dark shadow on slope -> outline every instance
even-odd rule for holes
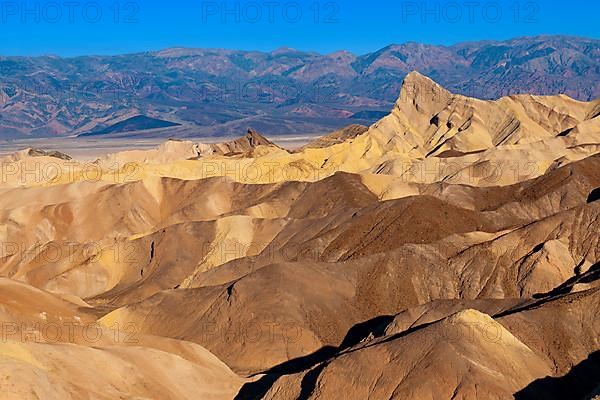
[[[244,384],[235,398],[235,400],[253,400],[263,398],[279,377],[298,373],[311,368],[316,365],[334,356],[337,352],[337,348],[333,346],[326,346],[316,352],[306,356],[287,361],[272,368],[266,372],[264,376],[257,381]]]
[[[574,276],[558,287],[547,293],[536,294],[532,296],[534,300],[522,306],[510,309],[494,315],[493,318],[499,318],[525,311],[533,309],[560,298],[566,296],[570,295],[574,285],[581,284],[591,283],[600,279],[600,262],[595,264],[585,273]]]
[[[354,325],[348,332],[337,351],[341,351],[357,345],[369,336],[378,337],[383,335],[385,330],[390,323],[394,320],[395,316],[385,315],[387,316],[379,316],[365,322]]]
[[[339,350],[335,355],[336,356],[350,354],[354,352],[367,349],[376,346],[391,342],[407,336],[422,329],[424,329],[436,323],[437,321],[426,323],[389,336],[384,337],[379,340],[376,339],[371,342],[367,342],[364,346],[357,346],[353,348]],[[315,367],[305,375],[301,383],[301,392],[297,400],[306,400],[314,393],[320,374],[327,366],[331,362],[330,358]],[[391,319],[388,324],[392,322]]]
[[[594,189],[589,195],[587,201],[588,204],[596,201],[600,200],[600,188],[596,188],[598,189]]]
[[[298,373],[308,370],[316,366],[317,367],[307,373],[302,382],[302,393],[308,397],[313,390],[321,371],[325,368],[325,362],[333,357],[340,352],[358,344],[371,335],[377,337],[382,335],[387,325],[392,322],[395,316],[380,316],[370,320],[353,326],[348,332],[340,346],[326,346],[312,354],[287,361],[272,368],[264,373],[265,375],[255,382],[246,383],[240,390],[234,400],[250,400],[261,399],[269,390],[279,377]]]
[[[552,400],[567,399],[580,400],[589,399],[592,392],[597,389],[600,384],[600,351],[593,353],[585,360],[576,366],[566,375],[562,377],[548,377],[536,380],[519,392],[515,393],[514,398],[517,400],[532,400],[537,399]]]
[[[574,129],[575,128],[569,128],[565,130],[557,135],[559,137],[565,137],[569,135]]]
[[[301,385],[301,392],[296,400],[308,400],[313,393],[316,387],[319,377],[323,370],[327,367],[328,363],[324,362],[315,367],[306,374],[302,380]]]
[[[380,338],[384,335],[386,327],[394,320],[395,316],[381,316],[365,322],[355,325],[348,332],[341,345],[337,347],[329,346],[323,348],[312,354],[285,362],[257,375],[265,374],[258,381],[245,384],[234,400],[249,400],[262,399],[280,377],[307,371],[301,382],[301,391],[299,399],[307,399],[314,391],[321,373],[332,359],[342,353],[346,354],[361,349],[365,349],[375,345],[380,345],[399,339],[431,325],[436,322],[427,323],[364,345],[356,349],[352,349],[370,336]],[[573,285],[592,282],[600,279],[600,262],[592,266],[586,273],[575,276],[560,286],[548,293],[536,295],[537,301],[533,301],[523,306],[508,310],[493,316],[494,319],[535,308],[570,294]],[[530,397],[520,397],[525,400]]]
[[[600,263],[596,263],[585,273],[574,276],[558,287],[547,293],[533,295],[534,299],[542,299],[550,297],[553,297],[570,293],[574,285],[578,284],[582,284],[591,283],[595,281],[600,279]]]

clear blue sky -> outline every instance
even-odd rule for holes
[[[88,54],[117,54],[159,49],[173,46],[224,48],[255,50],[272,50],[284,46],[325,53],[343,49],[358,53],[368,53],[389,44],[411,41],[435,44],[452,44],[464,41],[488,39],[504,39],[519,36],[545,34],[562,34],[600,38],[600,2],[591,0],[543,1],[417,1],[388,0],[384,1],[327,1],[287,1],[283,0],[231,1],[174,0],[162,1],[147,0],[130,2],[126,0],[96,1],[77,0],[35,1],[1,1],[0,6],[0,55],[34,55],[53,54],[65,56]]]

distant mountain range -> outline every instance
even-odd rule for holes
[[[101,130],[84,133],[78,136],[97,136],[108,135],[116,133],[121,133],[136,132],[157,129],[168,128],[176,126],[180,126],[180,124],[139,115],[117,123]]]
[[[600,96],[600,40],[559,36],[539,36],[496,42],[489,41],[460,44],[448,47],[410,43],[388,46],[376,52],[360,56],[344,51],[325,55],[284,48],[271,52],[176,48],[155,52],[114,56],[89,56],[72,58],[44,57],[0,57],[0,138],[15,138],[65,135],[126,133],[146,136],[170,136],[189,137],[238,135],[250,126],[267,134],[321,133],[353,123],[370,124],[390,109],[408,72],[416,70],[431,77],[454,92],[480,98],[495,98],[516,93],[551,94],[563,93],[580,100],[589,100]]]

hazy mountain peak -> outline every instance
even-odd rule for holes
[[[279,55],[291,53],[295,53],[299,52],[298,50],[290,47],[286,47],[284,46],[271,51],[271,54],[275,55]]]

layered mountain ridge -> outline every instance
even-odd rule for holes
[[[473,97],[491,99],[514,94],[556,95],[563,93],[579,100],[589,101],[600,96],[598,60],[600,53],[599,40],[561,36],[541,36],[496,42],[489,41],[443,46],[409,43],[388,46],[373,53],[362,55],[340,52],[325,55],[288,49],[271,52],[240,51],[211,49],[174,49],[129,55],[64,58],[52,57],[0,57],[0,134],[2,138],[14,138],[85,134],[103,132],[109,136],[178,137],[232,136],[250,126],[268,134],[322,133],[355,123],[369,125],[396,100],[403,79],[409,71],[417,70],[433,78],[454,92]],[[145,123],[130,124],[139,130],[122,133],[122,122],[132,118],[145,118]]]
[[[598,388],[600,339],[600,201],[600,126],[597,101],[581,102],[566,96],[517,95],[486,101],[452,93],[426,76],[412,72],[401,83],[401,93],[389,115],[366,129],[354,125],[296,151],[280,148],[253,129],[238,140],[216,145],[172,140],[153,150],[120,152],[87,162],[56,153],[28,149],[3,159],[0,192],[0,284],[7,295],[0,298],[0,317],[9,329],[0,356],[9,398],[57,398],[106,397],[244,399],[338,399],[341,392],[350,399],[508,398],[589,399]],[[115,367],[105,371],[77,364],[82,359]]]

